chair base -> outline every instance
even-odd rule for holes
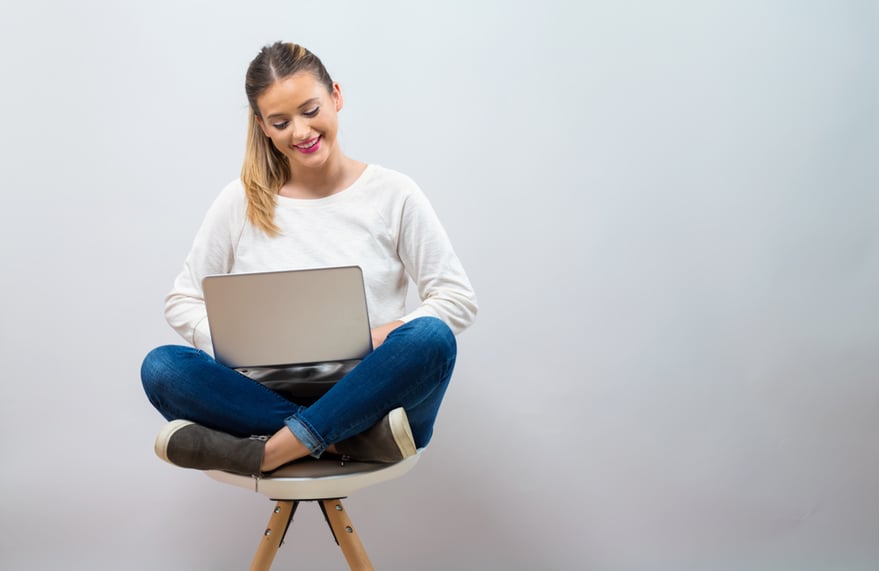
[[[371,571],[373,567],[339,499],[347,497],[356,490],[402,476],[412,469],[418,461],[422,453],[422,448],[417,454],[395,464],[384,464],[305,458],[285,466],[262,478],[255,478],[218,471],[206,471],[207,475],[216,480],[260,493],[277,502],[249,571],[268,571],[285,536],[300,502],[319,502],[327,522],[351,569],[357,571]]]
[[[318,501],[322,511],[333,535],[352,571],[375,571],[370,561],[349,517],[342,504],[341,499],[336,499],[304,500],[281,500],[277,502],[250,567],[250,571],[269,571],[279,548],[285,537],[300,501]]]

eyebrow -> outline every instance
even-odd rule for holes
[[[314,97],[307,100],[299,105],[298,109],[302,109],[312,105],[319,102],[321,98]],[[276,113],[267,116],[266,119],[271,120],[275,118],[279,118],[288,115],[285,113]]]

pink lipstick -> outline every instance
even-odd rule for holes
[[[298,145],[294,145],[294,148],[298,151],[304,154],[310,154],[315,152],[319,149],[321,137],[319,136]]]

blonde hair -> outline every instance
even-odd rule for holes
[[[263,48],[249,65],[245,81],[245,88],[250,108],[250,113],[244,160],[241,172],[241,179],[247,200],[247,215],[250,222],[270,236],[280,235],[280,228],[274,223],[274,214],[277,203],[277,196],[282,186],[288,182],[290,175],[288,159],[274,145],[269,137],[265,135],[259,123],[260,115],[257,103],[258,97],[278,81],[301,71],[311,72],[331,93],[333,89],[333,82],[319,58],[299,44],[277,42]]]
[[[274,213],[277,201],[277,196],[281,188],[288,181],[289,171],[287,158],[276,149],[269,138],[264,134],[259,124],[257,115],[251,109],[246,144],[245,156],[240,176],[247,200],[247,215],[250,222],[270,236],[280,235],[280,230],[274,221]]]

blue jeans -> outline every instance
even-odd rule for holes
[[[272,434],[286,425],[316,458],[330,445],[367,430],[393,409],[402,406],[406,409],[417,448],[424,447],[430,441],[436,416],[453,371],[456,355],[456,339],[446,324],[437,318],[423,316],[392,330],[384,342],[322,396],[307,406],[293,402],[244,375],[219,363],[204,351],[182,346],[162,346],[151,351],[144,360],[141,371],[143,385],[150,401],[167,420],[186,419],[211,428],[238,435]]]

